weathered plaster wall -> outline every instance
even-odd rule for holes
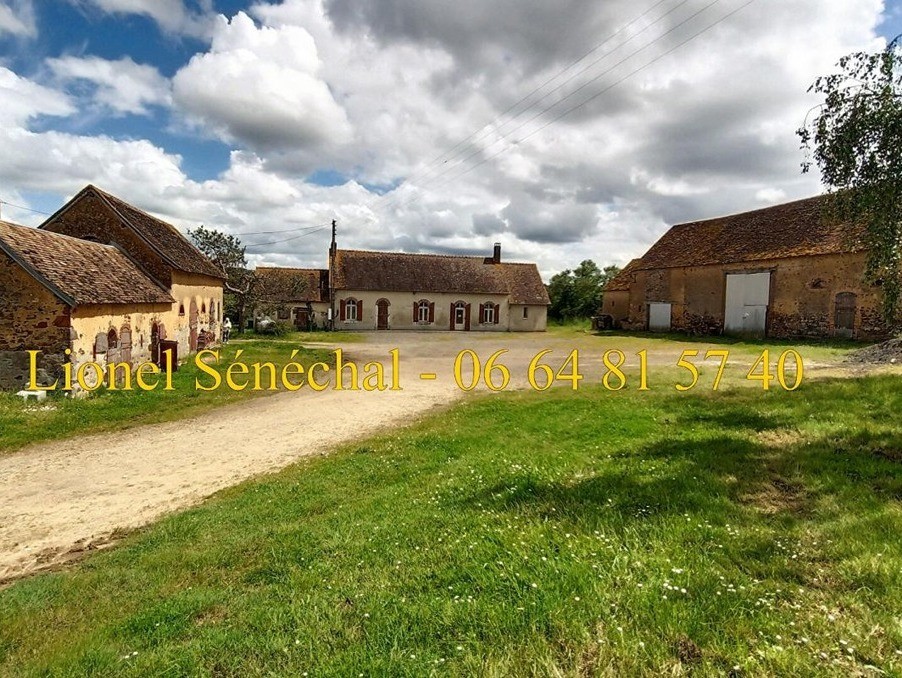
[[[66,359],[64,353],[70,342],[70,319],[68,306],[33,278],[4,253],[0,252],[0,354],[0,389],[22,389],[27,383],[29,372],[28,350],[38,350],[43,353],[38,363],[40,380],[45,383],[55,379]]]
[[[460,300],[471,304],[470,331],[508,331],[510,326],[510,312],[507,295],[455,295],[447,294],[394,292],[390,293],[351,290],[335,292],[335,329],[348,330],[377,330],[377,300],[384,298],[390,300],[389,317],[389,330],[414,329],[424,331],[448,331],[450,327],[451,304]],[[363,300],[363,318],[358,321],[340,321],[340,301],[350,298]],[[413,312],[413,303],[422,299],[435,303],[434,323],[419,323],[414,321]],[[490,302],[500,305],[498,324],[479,324],[479,304]]]
[[[509,327],[510,331],[525,332],[539,332],[546,331],[547,327],[547,306],[541,305],[532,305],[510,304],[509,315],[510,320]],[[523,317],[524,308],[527,312],[527,318]],[[478,314],[478,304],[476,307]]]

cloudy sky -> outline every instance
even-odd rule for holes
[[[0,198],[3,218],[33,225],[90,182],[185,229],[203,224],[241,235],[252,263],[324,266],[331,218],[338,219],[341,247],[448,253],[484,253],[501,240],[507,260],[537,260],[545,278],[586,258],[619,265],[642,253],[670,224],[758,207],[819,193],[818,176],[802,176],[796,130],[817,100],[805,93],[810,83],[849,51],[880,48],[902,30],[902,0],[307,0],[241,2],[237,0],[0,0]]]

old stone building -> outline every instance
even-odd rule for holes
[[[259,266],[255,269],[257,290],[257,302],[254,314],[254,322],[265,319],[292,324],[299,332],[327,328],[329,324],[329,279],[328,270]]]
[[[595,319],[596,329],[621,329],[629,320],[629,292],[631,283],[633,279],[633,274],[640,262],[640,259],[633,259],[613,278],[604,286],[602,305]]]
[[[150,359],[154,329],[171,309],[174,300],[169,293],[147,277],[124,253],[114,247],[26,227],[0,222],[0,343],[0,389],[20,389],[26,385],[29,377],[29,350],[41,352],[38,375],[41,384],[48,384],[58,377],[64,362],[72,362],[76,370],[82,362],[142,362]]]
[[[178,357],[186,356],[208,342],[218,340],[221,332],[224,274],[187,240],[175,227],[89,184],[38,228],[45,231],[115,246],[127,256],[144,274],[172,297],[170,308],[158,317],[159,340],[175,341],[178,345]],[[96,318],[96,331],[102,330],[106,322],[102,315]]]
[[[864,274],[867,256],[859,228],[825,218],[824,197],[817,197],[734,215],[673,226],[625,275],[613,282],[619,295],[628,286],[628,311],[622,324],[627,329],[671,330],[696,334],[731,333],[773,337],[822,337],[839,336],[870,340],[885,336],[888,331],[881,319],[881,289],[865,283]],[[624,301],[617,296],[618,309]]]
[[[496,244],[492,257],[477,257],[379,252],[333,249],[331,279],[336,330],[377,330],[400,329],[460,331],[545,331],[547,322],[548,294],[535,264],[501,262],[501,246]]]

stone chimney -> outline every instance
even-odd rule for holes
[[[494,245],[494,249],[493,253],[492,262],[495,264],[499,264],[501,261],[501,244],[496,242]]]

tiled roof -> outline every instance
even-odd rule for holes
[[[299,302],[319,302],[328,301],[328,271],[324,269],[307,269],[258,266],[255,271],[260,289],[260,295],[265,301],[282,303]]]
[[[673,226],[642,258],[637,270],[722,264],[850,252],[863,250],[860,228],[836,222],[825,217],[825,195],[734,215]]]
[[[630,286],[633,274],[640,264],[641,259],[637,258],[632,260],[611,279],[604,287],[604,292],[610,292],[629,291]]]
[[[167,262],[179,271],[204,275],[222,279],[226,276],[184,236],[173,226],[139,209],[112,195],[90,185],[86,190],[93,190],[117,212],[123,221],[154,247]]]
[[[549,304],[548,295],[535,264],[487,263],[480,257],[378,252],[352,250],[337,250],[332,278],[335,289],[346,290],[421,292],[460,294],[487,294],[510,295],[512,303],[529,304]]]
[[[149,278],[123,253],[115,247],[0,221],[0,248],[40,282],[71,305],[98,304],[142,304],[146,303],[173,304],[173,298]]]

